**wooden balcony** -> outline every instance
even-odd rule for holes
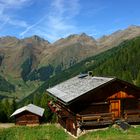
[[[112,124],[114,121],[114,114],[112,113],[101,113],[97,114],[89,114],[81,115],[77,114],[76,117],[77,121],[78,121],[80,126],[92,126],[105,125]]]

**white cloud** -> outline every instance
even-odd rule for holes
[[[4,7],[5,8],[11,8],[13,5],[14,7],[18,8],[24,5],[25,4],[26,4],[31,0],[0,0],[0,5]],[[16,7],[16,6],[17,6],[18,7]]]
[[[67,35],[77,31],[77,25],[76,27],[74,18],[78,15],[80,11],[80,7],[79,0],[72,0],[68,1],[64,0],[53,0],[50,4],[49,11],[50,12],[44,15],[45,18],[41,19],[40,22],[35,23],[35,24],[28,26],[24,31],[20,33],[20,36],[23,36],[31,33],[32,32],[34,34],[38,34],[50,40],[51,41],[53,41],[61,37],[63,37]]]
[[[28,26],[26,22],[26,21],[21,20],[14,18],[13,19],[12,10],[15,10],[21,8],[27,4],[30,4],[28,3],[32,0],[0,0],[0,10],[1,8],[0,13],[0,21],[1,25],[0,29],[2,29],[3,26],[7,24],[10,24],[16,26],[22,27],[26,27]],[[8,12],[11,11],[11,13]]]
[[[24,31],[19,34],[19,36],[24,37],[24,35],[30,31],[31,29],[35,27],[45,19],[45,17],[42,18],[34,24],[27,27]]]
[[[19,36],[23,37],[33,35],[31,34],[36,34],[41,36],[49,40],[50,41],[55,41],[60,38],[68,36],[70,34],[80,33],[85,32],[91,35],[96,35],[100,33],[95,29],[95,27],[94,26],[84,27],[78,26],[76,21],[75,19],[78,15],[79,14],[81,9],[80,0],[55,0],[51,1],[50,5],[47,5],[47,8],[49,12],[44,13],[43,18],[40,19],[40,20],[33,24],[28,26],[28,27],[19,34]]]

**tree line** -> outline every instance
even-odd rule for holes
[[[45,109],[43,117],[43,122],[55,122],[56,120],[56,118],[55,113],[54,115],[48,106],[48,101],[50,101],[50,97],[46,94],[43,94],[39,96],[36,95],[34,96],[32,101],[30,100],[26,100],[26,101],[21,107],[21,104],[15,101],[17,100],[13,99],[12,100],[7,98],[2,100],[0,100],[0,122],[5,123],[9,122],[13,122],[15,121],[14,117],[10,117],[15,110],[19,108],[29,104],[31,103],[38,106],[43,108]]]
[[[139,86],[140,86],[140,63],[139,59],[140,55],[140,37],[138,37],[136,38],[131,40],[121,45],[125,47],[121,47],[117,53],[112,56],[108,57],[104,62],[94,69],[93,70],[94,75],[103,76],[114,76],[118,78],[126,81],[136,85]]]
[[[14,120],[15,119],[10,117],[12,113],[16,110],[17,106],[17,104],[15,100],[16,99],[9,100],[7,97],[6,99],[0,100],[0,122],[4,122],[2,123],[9,122],[13,122]]]

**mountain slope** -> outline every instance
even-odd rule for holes
[[[123,80],[125,80],[132,83],[137,85],[140,86],[140,63],[139,59],[140,53],[140,37],[137,37],[131,40],[125,41],[118,46],[100,54],[89,58],[85,60],[84,60],[70,68],[52,77],[41,85],[38,89],[31,94],[20,102],[20,104],[24,104],[27,100],[33,100],[33,97],[36,95],[40,95],[36,97],[39,97],[42,93],[46,92],[46,90],[47,88],[66,80],[72,77],[77,75],[81,72],[84,72],[93,71],[93,74],[97,76],[114,76]]]
[[[44,49],[50,43],[42,39],[37,36],[32,36],[34,37],[27,38],[20,40],[14,37],[6,37],[0,38],[0,58],[1,62],[0,69],[2,73],[6,75],[9,73],[13,76],[15,77],[19,77],[21,76],[21,72],[22,70],[21,66],[27,59],[31,58],[32,62],[32,67],[36,67],[38,65],[41,54]]]
[[[14,85],[10,83],[1,76],[0,77],[0,95],[2,91],[3,92],[14,92],[15,90],[15,86]]]
[[[140,37],[138,37],[131,40],[127,41],[126,42],[122,44],[123,48],[119,50],[116,54],[112,56],[107,59],[100,65],[96,68],[94,70],[94,74],[97,75],[114,76],[114,75],[121,79],[128,81],[139,86],[140,86],[139,80],[140,72],[140,63],[139,59],[140,53]]]
[[[114,51],[120,49],[118,45],[124,41],[123,45],[124,44],[128,41],[136,36],[140,35],[140,26],[132,26],[124,30],[118,31],[110,35],[97,40],[85,34],[75,35],[71,35],[65,38],[59,40],[51,44],[48,41],[36,36],[29,37],[24,39],[18,39],[14,37],[0,37],[0,74],[6,79],[16,85],[16,91],[20,96],[20,100],[24,96],[28,95],[34,91],[35,91],[42,81],[50,81],[50,79],[54,79],[53,84],[57,83],[58,81],[67,79],[68,77],[73,76],[83,71],[92,70],[97,67],[110,57]],[[137,74],[130,80],[135,83]],[[98,74],[106,74],[101,72]],[[109,49],[114,48],[113,51]],[[104,51],[109,50],[108,53]],[[121,65],[118,66],[121,67]],[[98,70],[101,71],[103,70]]]
[[[68,68],[74,64],[79,62],[82,60],[83,60],[88,57],[98,54],[111,48],[118,45],[122,42],[126,40],[129,40],[135,37],[140,36],[140,26],[130,26],[126,29],[117,31],[108,36],[101,37],[100,39],[95,40],[94,38],[87,35],[83,33],[84,34],[76,35],[71,35],[66,38],[61,39],[57,41],[50,45],[51,46],[49,52],[51,52],[49,56],[48,51],[49,50],[44,51],[43,53],[43,57],[41,61],[41,65],[52,64],[55,66],[60,65],[64,68],[62,69]]]
[[[100,45],[100,46],[105,47],[109,47],[109,46],[111,47],[115,45],[116,46],[120,44],[122,42],[126,40],[129,40],[135,37],[140,36],[140,26],[137,26],[133,25],[131,26],[130,26],[127,28],[123,30],[119,30],[115,32],[110,35],[101,37],[102,38],[98,39],[98,41]]]
[[[108,36],[105,36],[97,40],[83,33],[84,34],[76,35],[71,35],[65,38],[59,40],[51,44],[47,41],[37,36],[33,36],[28,38],[22,39],[21,40],[14,37],[4,37],[0,38],[0,71],[6,75],[9,74],[17,78],[21,78],[21,75],[24,80],[29,76],[30,72],[31,72],[42,67],[42,66],[47,67],[50,65],[52,66],[54,70],[51,74],[55,74],[55,71],[60,71],[68,68],[91,56],[98,54],[118,45],[122,42],[126,40],[128,40],[140,35],[140,26],[131,26],[126,29],[118,31]],[[24,67],[26,63],[27,67]],[[27,71],[24,69],[28,69]]]
[[[57,41],[52,44],[51,43],[51,48],[53,48],[53,51],[49,51],[52,52],[52,55],[47,55],[48,51],[47,50],[43,52],[44,57],[43,58],[41,62],[43,65],[49,63],[53,64],[54,66],[61,65],[63,69],[64,69],[68,68],[84,59],[90,56],[91,56],[97,52],[99,48],[98,47],[97,43],[95,39],[83,33],[84,34],[76,35],[71,35],[64,39],[61,39]]]

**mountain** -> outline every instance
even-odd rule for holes
[[[49,52],[51,52],[50,55],[46,55],[48,54],[48,50],[44,51],[43,56],[44,54],[42,61],[40,62],[44,65],[47,65],[45,64],[50,63],[54,65],[55,66],[61,65],[62,69],[64,69],[68,68],[84,59],[90,56],[91,56],[97,52],[98,48],[97,43],[95,39],[83,33],[84,34],[76,35],[71,35],[64,39],[61,39],[57,41],[52,44],[51,45]]]
[[[123,80],[125,80],[137,85],[140,86],[140,70],[139,72],[140,66],[139,58],[140,52],[139,48],[140,42],[140,37],[139,37],[134,38],[134,39],[122,42],[121,44],[116,47],[99,54],[82,61],[79,63],[68,69],[63,71],[55,76],[51,77],[50,79],[40,86],[40,87],[21,102],[22,103],[28,100],[32,100],[33,98],[36,94],[38,95],[44,93],[42,92],[46,92],[46,88],[47,88],[59,83],[72,77],[75,76],[81,72],[93,71],[93,74],[97,76],[115,76]]]
[[[140,37],[137,37],[130,40],[125,41],[120,44],[116,47],[106,51],[99,54],[86,59],[76,64],[68,69],[67,69],[52,77],[48,80],[45,82],[38,88],[28,96],[21,101],[20,103],[21,105],[27,102],[33,101],[34,97],[41,97],[42,93],[46,93],[46,89],[57,84],[66,80],[79,74],[80,72],[85,73],[89,71],[93,71],[93,75],[100,76],[114,76],[118,78],[129,82],[134,84],[138,86],[140,86],[140,63],[139,59],[140,53]]]
[[[41,84],[40,81],[44,81],[48,80],[56,75],[69,68],[73,68],[76,64],[79,68],[78,72],[81,72],[83,68],[80,69],[80,65],[86,58],[93,57],[112,48],[116,48],[121,43],[127,40],[130,40],[140,35],[140,26],[131,26],[126,29],[117,31],[108,36],[104,36],[99,39],[94,39],[93,37],[89,36],[84,33],[71,35],[65,38],[60,39],[53,43],[50,43],[46,40],[36,35],[22,39],[15,38],[10,36],[2,37],[0,39],[0,74],[7,80],[16,85],[16,92],[18,89],[18,94],[22,94],[23,89],[25,96],[29,94],[33,91]],[[94,60],[85,63],[86,67],[92,65],[97,62]],[[73,71],[74,75],[77,72]],[[102,58],[96,57],[100,60]],[[99,63],[102,63],[103,59],[102,61]],[[33,81],[32,83],[29,81]]]
[[[110,47],[111,48],[112,46],[116,46],[120,44],[122,42],[126,40],[129,40],[135,37],[140,36],[140,26],[139,26],[131,25],[133,26],[129,26],[127,29],[121,30],[119,30],[115,32],[110,35],[101,37],[102,38],[98,39],[98,42],[100,45],[101,46],[104,48],[105,46],[105,48],[108,47],[106,48]]]
[[[3,75],[11,74],[11,75],[15,77],[19,77],[21,76],[22,66],[26,61],[30,60],[30,63],[32,68],[37,66],[40,60],[41,53],[42,53],[45,48],[46,48],[49,43],[45,40],[44,40],[37,36],[33,36],[29,38],[22,39],[20,40],[14,37],[12,37],[6,36],[8,37],[4,37],[0,38],[0,69]]]
[[[1,37],[0,40],[0,69],[3,74],[4,75],[8,75],[10,74],[15,77],[18,78],[23,77],[21,78],[27,77],[28,74],[35,69],[35,70],[41,68],[42,66],[46,66],[50,65],[54,68],[53,69],[57,71],[66,69],[79,62],[91,56],[98,54],[111,48],[116,46],[125,40],[128,40],[140,35],[140,26],[131,26],[124,30],[120,30],[110,35],[102,37],[102,38],[96,40],[92,37],[89,36],[84,33],[78,35],[78,34],[71,35],[65,38],[60,39],[53,43],[52,44],[36,35],[34,36],[23,39],[18,39],[14,37],[6,36],[8,37]]]
[[[110,35],[106,36],[104,36],[96,40],[92,37],[89,36],[84,33],[83,33],[79,35],[71,35],[65,38],[61,39],[57,41],[52,44],[51,45],[54,50],[49,52],[53,52],[52,55],[46,55],[48,54],[48,50],[44,51],[44,54],[41,64],[45,65],[49,63],[50,63],[56,66],[56,65],[60,64],[65,68],[63,69],[68,68],[72,65],[81,61],[88,57],[98,54],[111,48],[117,46],[122,42],[126,40],[129,40],[138,36],[140,36],[140,26],[137,26],[133,25],[123,30],[119,30],[115,32]]]

